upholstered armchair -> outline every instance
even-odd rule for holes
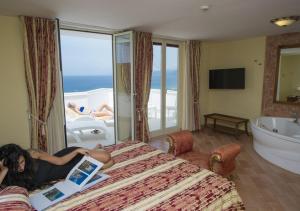
[[[177,157],[187,160],[196,165],[203,168],[208,169],[212,171],[225,177],[230,175],[235,168],[235,160],[236,156],[240,153],[240,145],[232,143],[224,145],[215,149],[208,153],[193,151],[193,136],[191,132],[187,131],[179,131],[181,132],[176,132],[168,135],[169,147],[169,153],[173,154]]]

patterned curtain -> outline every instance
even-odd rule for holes
[[[153,53],[152,44],[152,34],[143,32],[135,32],[134,40],[135,44],[134,57],[134,66],[135,70],[134,72],[135,76],[136,104],[136,119],[137,117],[136,126],[136,139],[145,142],[149,142],[149,136],[148,115],[147,110],[148,112],[148,104],[150,92],[151,85],[152,69]]]
[[[120,63],[122,64],[117,64],[118,70],[120,70],[120,77],[117,78],[120,78],[121,81],[122,82],[117,84],[124,86],[123,87],[128,96],[130,96],[131,90],[131,85],[130,80],[131,76],[130,74],[131,68],[130,70],[131,64],[129,63]]]
[[[26,80],[30,106],[31,134],[31,147],[44,151],[47,151],[47,128],[46,123],[55,97],[56,87],[57,61],[58,63],[56,36],[57,24],[55,20],[33,17],[22,17],[22,21],[24,28],[24,45],[25,67]]]
[[[201,46],[201,42],[197,40],[191,40],[190,42],[189,40],[188,50],[189,58],[188,56],[189,71],[191,86],[192,94],[191,98],[192,102],[192,111],[193,115],[194,125],[193,129],[195,130],[199,130],[201,129],[200,120],[200,101],[199,103],[200,95],[200,66]]]

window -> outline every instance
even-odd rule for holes
[[[157,134],[162,134],[171,129],[176,129],[178,126],[178,84],[179,62],[179,51],[180,49],[178,44],[174,44],[170,42],[160,41],[162,42],[153,42],[153,68],[151,84],[151,88],[149,100],[148,105],[148,120],[150,132]]]
[[[161,111],[162,104],[161,106],[162,94],[162,63],[162,45],[159,43],[154,43],[153,46],[153,68],[151,84],[151,88],[148,105],[148,113],[149,125],[150,131],[154,131],[161,130],[162,126],[161,117],[162,116],[160,111]]]
[[[167,44],[166,49],[166,102],[166,114],[165,119],[166,117],[166,128],[175,127],[177,126],[177,100],[178,82],[177,78],[178,72],[178,61],[179,49],[178,45],[173,45]]]

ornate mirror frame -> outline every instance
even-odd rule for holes
[[[280,49],[286,47],[298,46],[300,43],[300,33],[289,33],[287,34],[278,35],[272,36],[268,36],[266,39],[266,52],[265,61],[264,82],[263,89],[262,110],[262,114],[268,116],[273,116],[290,117],[292,112],[297,112],[300,116],[300,104],[294,104],[276,101],[277,89],[277,85],[279,65],[280,53]]]

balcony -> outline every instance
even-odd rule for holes
[[[113,108],[113,89],[109,88],[102,88],[83,92],[64,93],[64,98],[65,102],[67,135],[68,146],[76,146],[92,148],[93,147],[100,143],[105,146],[114,144],[114,119],[103,119],[97,118],[89,114],[75,114],[67,108],[68,103],[74,103],[79,106],[87,107],[93,110],[97,109],[101,104],[105,103]],[[161,113],[161,94],[159,89],[151,89],[150,98],[149,96],[148,113],[149,125],[150,131],[154,131],[160,129]],[[168,90],[166,97],[166,126],[176,126],[177,112],[177,92],[175,91]]]

